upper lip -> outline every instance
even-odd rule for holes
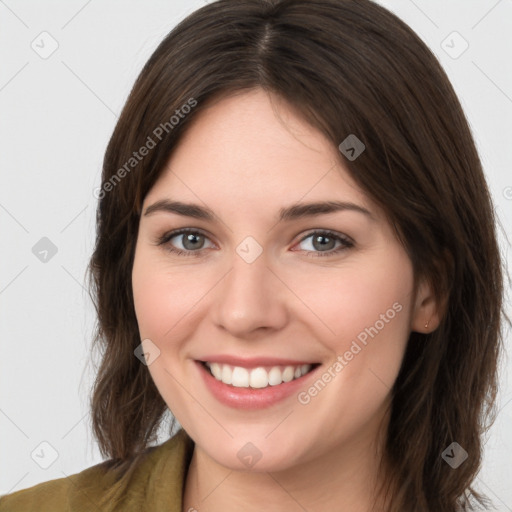
[[[218,363],[247,368],[253,368],[267,366],[297,366],[307,364],[315,365],[315,362],[293,359],[284,359],[272,357],[262,357],[242,358],[229,355],[212,355],[210,356],[206,356],[200,359],[201,362]]]

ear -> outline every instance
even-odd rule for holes
[[[415,299],[411,320],[411,330],[420,333],[428,334],[437,329],[440,323],[444,306],[436,300],[431,284],[425,280],[419,284]]]

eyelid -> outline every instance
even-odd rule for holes
[[[330,234],[335,237],[337,237],[349,243],[355,244],[353,239],[347,235],[343,233],[339,233],[333,230],[325,228],[314,228],[307,232],[299,241],[300,242],[312,235],[317,233],[326,235]]]

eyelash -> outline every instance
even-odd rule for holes
[[[156,242],[158,246],[163,245],[167,245],[166,250],[180,256],[190,256],[195,257],[200,256],[205,249],[193,251],[190,250],[186,251],[173,247],[169,242],[173,238],[179,235],[186,234],[199,234],[206,237],[206,234],[199,230],[188,228],[184,228],[167,233],[158,238]],[[336,249],[333,249],[329,251],[307,251],[307,256],[314,257],[324,257],[331,256],[354,246],[354,243],[347,237],[342,236],[328,230],[317,230],[311,232],[301,239],[298,243],[302,242],[313,235],[317,235],[326,236],[342,242],[342,245]]]

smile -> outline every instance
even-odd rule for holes
[[[215,379],[225,384],[240,388],[255,388],[259,389],[271,386],[276,386],[299,378],[310,372],[315,365],[309,364],[295,365],[258,367],[254,368],[248,368],[213,362],[203,362],[204,365]]]

